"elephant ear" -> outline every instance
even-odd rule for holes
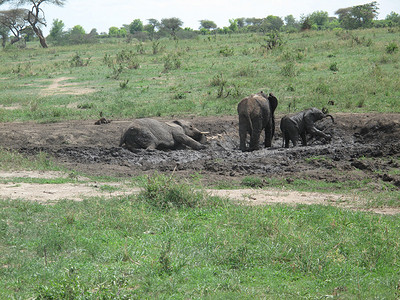
[[[274,112],[278,105],[278,101],[276,97],[271,93],[269,93],[268,100],[270,105],[271,111],[271,113],[275,113]]]

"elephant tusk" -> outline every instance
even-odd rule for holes
[[[335,123],[333,116],[329,114],[328,114],[324,117],[328,117],[328,116],[332,119],[332,123]]]
[[[209,134],[211,132],[200,132],[200,133],[206,135],[204,134]]]

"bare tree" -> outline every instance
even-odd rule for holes
[[[31,6],[30,10],[27,10],[26,20],[32,28],[35,33],[39,39],[40,43],[43,48],[47,48],[48,47],[44,36],[40,27],[43,26],[47,26],[46,22],[44,12],[41,7],[42,4],[53,4],[59,6],[63,6],[66,0],[0,0],[0,5],[7,3],[14,5],[18,9],[23,6]]]

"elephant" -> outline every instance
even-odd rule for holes
[[[316,128],[314,123],[326,117],[330,117],[334,124],[334,119],[332,115],[326,113],[314,107],[305,110],[291,117],[285,116],[281,119],[280,128],[282,132],[283,136],[283,145],[285,148],[289,148],[289,141],[290,139],[295,147],[298,141],[299,137],[301,137],[303,146],[307,146],[306,134],[317,135],[329,140],[332,138],[328,135]]]
[[[242,151],[251,151],[258,150],[260,137],[263,128],[265,132],[265,138],[264,143],[265,147],[271,147],[275,129],[275,119],[274,114],[276,107],[277,109],[278,102],[277,98],[271,93],[268,95],[261,91],[260,93],[253,94],[241,100],[237,107],[239,118],[239,127],[240,149]],[[246,142],[247,134],[250,134],[250,141],[248,150],[246,147]]]
[[[190,122],[183,120],[176,120],[172,122],[163,122],[149,118],[135,119],[124,132],[121,137],[119,147],[125,145],[130,151],[134,151],[137,149],[145,149],[152,150],[156,149],[160,150],[179,149],[187,146],[195,150],[205,149],[207,140],[206,136],[207,132],[202,132],[195,128]]]

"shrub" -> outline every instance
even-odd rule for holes
[[[399,47],[398,46],[395,42],[392,42],[386,46],[386,53],[391,54],[395,53],[396,52],[397,52]]]
[[[332,62],[329,68],[331,71],[336,72],[339,70],[337,64],[337,62],[333,62],[333,64]]]
[[[73,57],[70,62],[71,67],[79,67],[88,66],[90,62],[91,57],[88,57],[85,62],[81,57],[79,53],[76,53]]]
[[[245,177],[244,179],[243,177],[241,184],[248,187],[259,188],[263,187],[264,185],[264,180],[260,179],[262,178],[254,177]]]
[[[180,68],[181,66],[181,62],[177,55],[173,54],[169,54],[164,57],[164,68],[163,72],[167,72],[171,70],[175,70]]]
[[[296,67],[294,62],[288,62],[287,64],[282,67],[281,72],[282,75],[288,77],[293,77],[297,76],[298,72],[297,73]]]
[[[166,209],[184,207],[195,207],[200,205],[205,202],[205,195],[201,192],[196,191],[187,184],[182,184],[175,181],[172,177],[168,177],[164,175],[154,174],[153,176],[149,176],[143,185],[143,191],[138,195],[139,199],[157,208]]]
[[[226,47],[222,49],[218,52],[225,57],[232,56],[234,55],[234,50],[235,49]]]

